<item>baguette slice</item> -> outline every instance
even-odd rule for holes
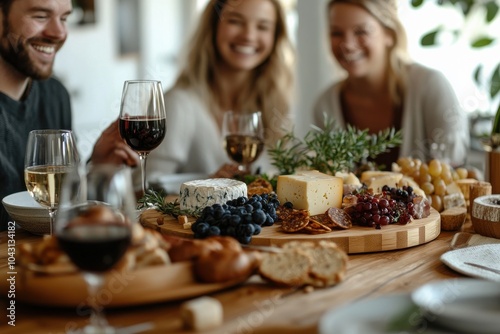
[[[312,260],[311,257],[299,249],[290,249],[280,253],[267,253],[263,258],[259,268],[259,272],[262,278],[278,285],[287,286],[303,286],[309,279],[309,274]]]
[[[317,287],[329,286],[337,284],[343,280],[346,271],[347,255],[341,250],[338,247],[335,243],[326,241],[320,241],[320,243],[314,247],[305,250],[313,259],[313,263],[310,272],[310,284]]]
[[[347,255],[334,242],[322,240],[318,243],[308,242],[292,241],[282,245],[283,252],[266,254],[260,266],[260,275],[265,279],[279,285],[292,286],[296,286],[311,285],[315,287],[324,287],[337,284],[342,281],[345,275],[347,262]]]

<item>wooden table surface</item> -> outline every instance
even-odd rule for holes
[[[455,232],[441,232],[437,239],[423,245],[401,250],[350,255],[345,280],[337,286],[307,292],[276,287],[264,282],[256,275],[244,284],[211,294],[223,304],[224,324],[210,333],[315,333],[321,316],[328,310],[356,300],[397,292],[409,292],[429,281],[453,278],[463,276],[446,267],[440,260],[440,256],[450,248],[450,243]],[[16,302],[15,319],[16,327],[8,326],[4,312],[8,306],[7,291],[1,291],[0,306],[2,310],[0,333],[63,333],[67,330],[87,324],[87,315],[78,315],[75,309],[50,308],[25,305]],[[106,316],[111,325],[120,327],[151,321],[155,327],[145,333],[188,333],[183,329],[179,311],[180,302],[165,302],[151,305],[106,310]],[[0,237],[0,272],[7,272],[7,232],[1,232]],[[41,238],[18,229],[15,234],[16,244],[36,242]],[[466,224],[465,230],[469,229]]]

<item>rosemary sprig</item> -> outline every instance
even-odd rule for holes
[[[325,173],[334,175],[337,171],[354,171],[357,165],[365,162],[367,158],[373,158],[389,149],[402,144],[402,133],[392,128],[381,131],[377,134],[370,135],[367,130],[360,130],[348,125],[345,130],[335,127],[334,120],[329,120],[325,115],[325,123],[323,129],[315,126],[307,133],[303,140],[296,137],[292,131],[276,142],[276,146],[269,149],[269,153],[272,159],[272,164],[278,169],[280,174],[291,174],[300,169],[314,169]]]
[[[201,210],[193,211],[180,209],[180,204],[177,199],[173,202],[169,202],[165,201],[166,193],[162,190],[157,191],[152,189],[148,189],[145,194],[142,198],[138,200],[138,204],[137,209],[142,210],[140,209],[154,208],[162,213],[171,215],[177,217],[180,215],[187,215],[197,217],[201,214]]]

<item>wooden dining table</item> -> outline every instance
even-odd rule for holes
[[[275,286],[265,282],[256,274],[242,284],[209,294],[222,303],[224,319],[222,326],[203,333],[316,333],[321,317],[329,310],[339,308],[352,302],[394,293],[408,293],[428,282],[464,276],[449,268],[440,261],[440,256],[450,249],[450,244],[455,233],[442,231],[436,239],[418,246],[397,250],[349,255],[345,279],[338,285],[326,288],[306,289],[296,289]],[[1,316],[0,333],[64,333],[71,329],[83,326],[88,322],[88,316],[78,315],[74,308],[57,308],[31,305],[17,302],[15,312],[15,326],[8,325],[6,315]],[[123,327],[146,323],[152,327],[144,333],[186,333],[191,332],[184,327],[180,313],[180,306],[184,300],[169,302],[162,302],[138,306],[114,308],[105,311],[109,323],[114,326]],[[0,237],[0,272],[8,272],[7,232],[1,232]],[[42,238],[19,229],[15,231],[15,244],[38,242]],[[8,306],[7,292],[2,290],[0,298],[0,308],[5,312]],[[471,231],[471,226],[469,221],[462,228],[466,231]]]

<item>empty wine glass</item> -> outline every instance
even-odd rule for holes
[[[27,190],[31,195],[39,204],[48,209],[50,220],[50,225],[49,229],[51,236],[53,232],[54,217],[59,204],[61,187],[64,177],[75,168],[77,168],[79,162],[79,158],[74,138],[71,131],[67,130],[33,130],[29,134],[25,156],[24,173],[24,177]]]
[[[88,289],[91,311],[90,324],[83,328],[83,333],[116,333],[116,329],[108,324],[102,312],[102,306],[97,304],[99,291],[102,289],[105,278],[104,274],[115,266],[123,256],[130,244],[133,226],[135,222],[135,199],[132,186],[131,173],[129,167],[110,165],[93,165],[87,171],[71,174],[64,183],[61,193],[60,207],[56,216],[55,235],[61,248],[69,257],[72,262],[81,270]]]
[[[239,165],[239,169],[247,173],[251,173],[251,164],[258,159],[264,148],[264,130],[261,113],[260,111],[247,113],[240,113],[232,111],[224,113],[222,130],[224,141],[225,150],[230,158]]]
[[[141,161],[142,193],[144,194],[147,188],[146,179],[146,165],[147,155],[161,143],[165,137],[166,127],[166,116],[161,82],[152,80],[131,80],[125,81],[122,94],[120,113],[120,132],[121,136],[132,149],[138,153]]]

